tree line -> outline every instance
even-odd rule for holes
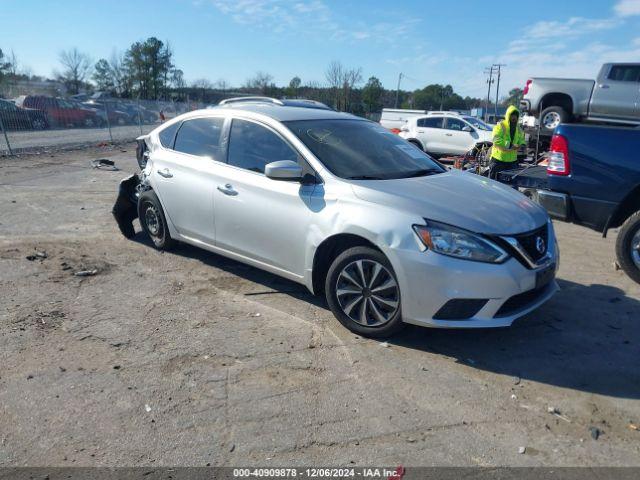
[[[455,92],[451,85],[432,84],[413,91],[386,89],[377,77],[371,76],[365,81],[360,67],[348,67],[337,61],[331,62],[324,71],[324,82],[310,81],[304,83],[299,76],[294,76],[287,86],[276,86],[270,73],[259,71],[240,86],[231,86],[224,78],[214,82],[204,78],[187,83],[183,70],[176,66],[170,44],[152,36],[143,41],[134,42],[124,53],[113,53],[110,58],[101,58],[96,61],[76,47],[60,52],[58,59],[61,69],[54,72],[55,79],[63,84],[69,94],[98,91],[107,92],[116,97],[156,100],[197,101],[205,103],[215,103],[232,95],[256,94],[282,98],[306,98],[320,101],[338,110],[361,114],[377,113],[383,108],[397,107],[424,110],[445,110],[468,109],[485,106],[482,98],[463,97]],[[32,75],[28,70],[20,70],[15,53],[4,54],[0,48],[0,88],[5,81],[43,79]],[[503,103],[517,103],[521,94],[521,89],[513,89]]]

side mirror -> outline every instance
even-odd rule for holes
[[[467,132],[473,132],[473,131],[472,127],[468,126],[469,125],[463,127],[462,131]]]
[[[401,126],[400,131],[403,132],[409,132],[410,130],[408,125],[405,124]]]
[[[302,179],[303,173],[302,167],[296,162],[289,160],[282,160],[269,163],[265,167],[265,174],[269,179],[284,181],[299,181]]]

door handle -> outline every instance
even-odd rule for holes
[[[451,133],[447,133],[444,135],[448,136],[452,136],[453,134]]]
[[[599,87],[603,89],[607,89],[611,87],[607,84],[599,84]]]
[[[234,196],[238,195],[238,191],[234,190],[232,185],[230,184],[226,184],[223,186],[218,186],[217,189],[224,194],[230,196]]]
[[[167,167],[166,169],[158,170],[157,172],[159,175],[165,178],[172,178],[173,176]]]

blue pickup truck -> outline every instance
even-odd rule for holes
[[[501,180],[534,193],[533,198],[544,206],[552,217],[585,226],[601,232],[605,237],[609,229],[621,227],[616,242],[616,254],[619,265],[634,280],[640,284],[640,128],[613,127],[589,125],[561,124],[555,130],[551,143],[547,168],[535,167],[526,170],[506,172]]]

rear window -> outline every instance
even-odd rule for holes
[[[209,157],[216,160],[222,160],[220,144],[222,129],[224,122],[224,118],[197,118],[199,119],[188,120],[183,123],[177,134],[174,145],[174,150],[192,155],[198,156]]]
[[[181,123],[177,122],[165,128],[159,132],[159,136],[160,142],[162,146],[169,149],[173,149],[173,146],[176,133]]]
[[[431,128],[442,128],[443,118],[441,117],[427,117],[429,118],[424,118],[418,119],[417,124],[418,127]]]

